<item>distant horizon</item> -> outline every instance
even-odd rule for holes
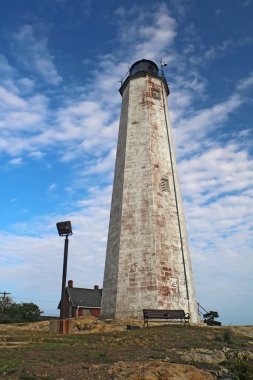
[[[170,88],[168,100],[192,261],[197,300],[206,310],[217,310],[224,325],[248,325],[252,323],[253,306],[250,302],[253,285],[253,262],[252,258],[253,238],[253,156],[252,145],[253,43],[252,30],[253,0],[220,1],[216,0],[195,0],[190,3],[185,0],[145,1],[108,0],[105,4],[88,0],[45,0],[41,2],[11,0],[2,4],[0,35],[1,42],[0,63],[0,120],[1,188],[0,207],[1,211],[0,292],[10,292],[14,302],[34,302],[46,313],[56,312],[60,297],[64,240],[57,235],[56,222],[71,220],[73,233],[69,241],[68,272],[67,279],[72,279],[77,287],[103,286],[103,277],[121,102],[119,91],[120,82],[132,64],[139,59],[150,59],[158,65],[162,57],[167,63],[164,72]]]

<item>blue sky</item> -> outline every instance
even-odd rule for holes
[[[91,287],[95,284],[102,286],[105,254],[121,98],[118,89],[120,80],[134,61],[144,58],[159,62],[162,56],[167,62],[166,74],[170,87],[169,103],[185,210],[198,301],[206,308],[219,311],[222,322],[226,324],[251,324],[252,320],[253,261],[252,257],[253,185],[252,125],[253,83],[253,0],[199,0],[141,1],[43,0],[10,0],[2,4],[0,16],[0,176],[1,181],[0,256],[0,291],[9,291],[16,302],[36,302],[46,314],[55,314],[60,295],[64,241],[57,236],[55,222],[71,219],[74,232],[70,242],[68,275],[77,287]]]

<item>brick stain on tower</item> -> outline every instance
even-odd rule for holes
[[[157,65],[148,59],[135,62],[130,69],[129,75],[120,88],[122,103],[112,199],[104,277],[101,317],[123,319],[128,318],[141,319],[143,308],[166,309],[183,309],[191,314],[191,323],[198,322],[198,317],[191,263],[179,184],[167,102],[169,91],[164,75],[159,73]]]

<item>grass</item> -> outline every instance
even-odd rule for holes
[[[237,358],[234,360],[229,361],[227,364],[229,368],[231,373],[235,376],[236,379],[241,380],[248,380],[253,379],[253,365],[252,361],[250,361],[248,357],[244,356],[244,357]]]
[[[194,347],[212,350],[219,350],[225,346],[236,352],[243,350],[249,345],[249,339],[229,332],[224,328],[196,327],[185,328],[181,325],[173,325],[167,326],[163,325],[146,329],[128,331],[90,334],[54,335],[44,331],[33,331],[9,330],[0,332],[0,342],[6,343],[6,348],[0,348],[0,379],[45,379],[50,380],[56,378],[61,378],[71,380],[76,378],[77,374],[92,373],[93,369],[99,372],[93,377],[78,377],[85,379],[106,379],[106,369],[113,363],[120,361],[126,362],[165,359],[171,362],[181,363],[179,352],[186,351]],[[243,357],[226,363],[227,368],[240,380],[250,379],[250,377],[240,377],[244,371],[249,376],[252,364],[249,360]],[[14,344],[21,343],[16,346]]]

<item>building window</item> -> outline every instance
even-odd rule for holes
[[[168,177],[165,176],[161,178],[160,187],[161,191],[164,192],[169,192],[169,182]]]

